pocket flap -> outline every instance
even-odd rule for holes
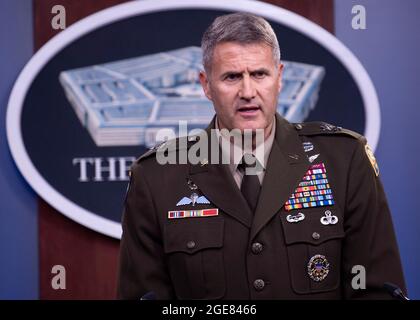
[[[295,243],[309,243],[313,245],[318,245],[328,240],[338,238],[343,238],[345,234],[343,228],[343,217],[340,211],[337,207],[326,207],[323,208],[295,210],[288,212],[282,212],[280,217],[282,222],[285,240],[286,244],[289,245]],[[326,217],[331,212],[331,217],[335,217],[338,219],[336,223],[322,224],[321,218]],[[289,222],[294,220],[298,222]],[[299,218],[292,219],[297,216]],[[323,219],[324,223],[327,219]]]
[[[192,254],[203,249],[210,248],[219,248],[223,246],[224,219],[220,218],[207,217],[209,218],[195,218],[181,219],[178,221],[172,221],[164,226],[164,250],[166,253],[181,252]]]

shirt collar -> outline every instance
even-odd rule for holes
[[[229,137],[227,136],[219,129],[217,116],[215,122],[216,135],[220,144],[221,148],[222,155],[226,156],[229,155],[230,159],[229,163],[232,171],[236,170],[238,165],[242,158],[244,153],[242,146],[239,145],[230,141]],[[276,124],[275,117],[273,117],[273,124],[272,129],[269,136],[264,142],[257,145],[255,149],[252,153],[256,156],[257,160],[262,166],[265,170],[271,150],[275,136]]]

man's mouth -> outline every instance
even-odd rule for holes
[[[261,108],[257,105],[245,105],[247,106],[242,106],[237,109],[238,112],[243,115],[252,115],[258,112]]]

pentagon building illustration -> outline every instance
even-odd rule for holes
[[[213,105],[205,96],[198,79],[199,72],[203,69],[200,47],[186,47],[175,50],[65,71],[61,72],[59,79],[63,87],[67,98],[74,109],[81,123],[88,131],[97,146],[126,146],[143,145],[150,147],[155,145],[158,130],[167,129],[178,135],[179,120],[187,121],[188,129],[200,128],[204,129],[209,123],[214,115]],[[303,122],[316,104],[320,87],[325,72],[324,67],[294,62],[284,61],[283,87],[279,97],[278,112],[290,122]]]

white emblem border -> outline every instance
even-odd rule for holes
[[[301,33],[320,44],[330,52],[344,65],[355,81],[361,94],[365,108],[366,126],[364,134],[375,151],[379,139],[380,129],[380,111],[378,98],[373,84],[368,74],[360,62],[349,49],[329,32],[305,18],[289,11],[276,6],[253,0],[205,0],[201,1],[191,0],[143,0],[125,3],[100,11],[75,23],[51,39],[41,48],[34,55],[21,72],[12,90],[8,103],[6,119],[7,138],[12,155],[21,173],[35,191],[52,206],[69,218],[80,224],[103,234],[120,239],[122,233],[121,224],[102,217],[87,210],[63,196],[46,181],[36,169],[28,155],[23,142],[20,125],[22,109],[25,97],[34,79],[46,64],[67,45],[86,34],[106,25],[138,15],[160,11],[184,9],[207,9],[233,11],[242,11],[254,13],[284,25]]]

